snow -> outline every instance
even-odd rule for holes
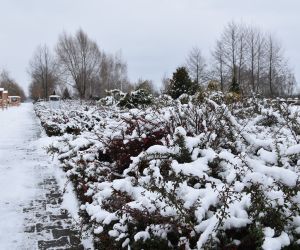
[[[103,228],[104,227],[100,226],[94,229],[94,231],[95,234],[101,234],[99,233],[103,232]]]
[[[273,151],[272,152],[264,150],[262,147],[257,153],[263,161],[264,161],[271,164],[276,164],[277,162],[277,158]]]
[[[55,167],[51,157],[46,152],[44,147],[49,145],[53,141],[46,137],[41,132],[41,128],[33,110],[33,105],[30,103],[25,103],[17,107],[12,107],[6,110],[0,110],[0,249],[24,249],[25,244],[28,249],[35,249],[33,245],[37,242],[28,242],[29,240],[24,237],[24,226],[26,226],[25,218],[26,214],[23,212],[23,208],[29,205],[30,201],[37,199],[39,195],[38,183],[43,181],[43,176],[50,174],[56,177],[61,187],[65,187],[66,178],[62,176],[63,172]],[[78,217],[78,204],[69,183],[67,186],[67,193],[64,197],[63,206],[69,210],[76,220]]]
[[[200,231],[204,231],[203,232],[200,237],[197,243],[197,245],[198,249],[202,249],[203,246],[208,239],[212,234],[216,225],[217,225],[218,221],[219,220],[215,217],[217,216],[213,216],[213,217],[207,220],[202,222],[199,226],[199,228],[203,227],[204,228]]]
[[[22,212],[22,206],[34,198],[36,194],[37,174],[38,166],[34,161],[37,156],[35,141],[34,140],[38,138],[40,130],[35,119],[31,104],[23,104],[17,108],[11,108],[0,112],[0,200],[0,249],[17,249],[23,240],[22,232],[24,221],[24,216]]]
[[[273,229],[269,228],[265,228],[264,232],[265,236],[265,239],[262,246],[262,249],[267,250],[279,250],[286,246],[287,246],[290,244],[290,240],[288,236],[285,232],[282,232],[280,236],[278,237],[273,237],[275,233],[275,232]]]
[[[74,192],[74,188],[72,183],[67,179],[66,175],[62,170],[62,169],[58,167],[54,167],[53,169],[55,170],[54,174],[55,176],[61,191],[63,194],[63,200],[61,206],[62,209],[66,209],[75,221],[78,222],[80,221],[79,212],[79,206],[78,201]]]
[[[69,110],[63,108],[49,112],[49,107],[37,107],[37,113],[41,115],[41,121],[55,124],[63,131],[70,125],[80,128],[80,134],[64,135],[53,140],[54,156],[58,158],[63,167],[68,168],[67,175],[79,182],[85,184],[84,195],[89,197],[89,203],[82,199],[80,208],[88,214],[94,234],[111,238],[121,242],[124,247],[134,244],[127,236],[131,233],[135,240],[144,241],[155,236],[165,239],[169,229],[155,222],[150,225],[145,223],[144,227],[130,231],[127,226],[135,221],[140,212],[150,215],[165,217],[172,226],[172,219],[184,218],[184,212],[193,218],[191,234],[197,237],[196,248],[201,249],[212,239],[218,242],[218,230],[237,230],[257,223],[258,227],[264,228],[263,249],[280,249],[291,244],[290,240],[293,230],[300,231],[300,219],[295,215],[290,216],[296,225],[286,225],[288,229],[278,232],[261,224],[260,220],[252,210],[253,203],[258,203],[263,208],[259,216],[265,216],[267,208],[271,210],[278,206],[287,205],[286,214],[291,213],[292,202],[299,206],[300,200],[300,192],[289,199],[286,190],[295,189],[299,179],[299,135],[295,135],[288,127],[283,114],[268,107],[257,113],[237,116],[235,109],[208,99],[198,107],[190,103],[182,106],[180,102],[157,109],[141,109],[121,110],[117,107],[101,108],[91,105],[86,107],[75,103],[71,104]],[[127,152],[131,161],[121,170],[115,168],[118,163],[118,151],[112,151],[115,159],[103,159],[109,156],[112,144],[119,150],[130,148],[133,141],[143,142],[151,139],[151,134],[161,129],[167,131],[167,135],[149,147],[141,148],[132,154]],[[180,156],[183,148],[176,142],[179,138],[184,140],[184,153],[190,156],[183,160]],[[263,125],[265,120],[271,116],[276,118],[274,123]],[[254,198],[260,193],[266,204],[262,205]],[[243,239],[231,239],[233,244],[244,244]],[[193,111],[200,115],[194,120],[193,114],[189,115]],[[185,236],[180,241],[190,244]],[[123,147],[110,143],[114,140]],[[199,123],[195,130],[195,120]],[[173,205],[176,201],[180,206]],[[78,184],[77,189],[83,188]],[[119,157],[123,159],[122,152]]]
[[[300,144],[296,144],[298,145],[294,145],[290,147],[286,150],[286,154],[289,155],[296,154],[300,154]]]
[[[141,240],[145,241],[146,239],[150,238],[150,236],[148,232],[145,231],[142,231],[138,232],[136,235],[135,233],[134,240],[136,241]]]
[[[249,159],[248,160],[249,166],[253,168],[253,170],[259,173],[262,173],[269,176],[273,177],[274,179],[282,181],[285,184],[289,186],[293,186],[295,185],[298,178],[298,175],[294,172],[292,170],[281,168],[283,167],[275,167],[277,166],[269,167],[264,165],[263,162],[257,160]]]

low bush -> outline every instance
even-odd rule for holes
[[[196,96],[187,96],[188,101],[174,100],[163,96],[151,107],[128,109],[121,109],[115,104],[109,108],[100,106],[88,106],[87,110],[81,105],[73,103],[72,109],[67,111],[63,108],[52,113],[46,106],[36,106],[36,111],[42,121],[50,121],[57,125],[63,134],[48,148],[62,164],[67,175],[73,183],[81,204],[81,210],[86,223],[94,229],[95,249],[255,249],[264,248],[270,241],[276,241],[280,248],[297,249],[299,241],[300,219],[300,204],[299,175],[300,159],[299,134],[300,120],[298,107],[282,103],[272,103],[257,98],[230,100],[220,92],[204,92],[199,101]],[[80,133],[67,134],[66,128],[71,124],[80,129]]]

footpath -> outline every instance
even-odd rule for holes
[[[63,195],[55,177],[55,171],[52,164],[51,157],[47,156],[41,147],[38,142],[41,135],[41,129],[34,113],[32,104],[26,103],[18,107],[14,107],[0,112],[0,225],[0,249],[6,250],[19,249],[38,250],[47,249],[84,249],[80,237],[80,228],[68,212],[68,211],[62,208]]]

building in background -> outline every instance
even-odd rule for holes
[[[19,96],[8,96],[8,104],[11,106],[19,106],[21,102],[21,97]]]

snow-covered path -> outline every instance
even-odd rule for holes
[[[32,104],[27,103],[17,107],[11,108],[0,112],[0,249],[16,249],[23,240],[23,236],[22,232],[24,221],[23,206],[29,203],[34,197],[36,193],[36,186],[37,182],[36,173],[37,168],[34,161],[35,155],[35,150],[34,141],[38,138],[40,131],[37,121],[34,116]]]
[[[63,212],[61,204],[63,198],[56,179],[58,170],[54,168],[51,158],[47,156],[45,151],[41,146],[44,139],[40,139],[41,129],[37,118],[35,115],[32,104],[26,103],[18,107],[13,107],[6,110],[0,110],[0,250],[25,249],[70,249],[66,247],[75,246],[81,249],[79,240],[71,219],[67,212]]]

